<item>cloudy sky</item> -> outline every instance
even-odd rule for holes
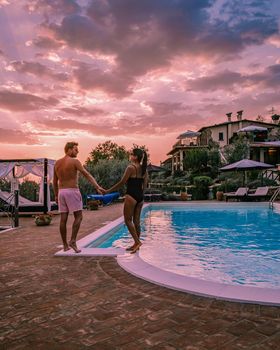
[[[164,160],[177,135],[189,129],[194,130],[206,125],[226,121],[225,113],[244,109],[244,118],[253,119],[260,115],[269,121],[271,107],[280,113],[280,2],[275,0],[47,0],[0,0],[0,22],[1,26],[0,45],[0,130],[1,158],[48,157],[56,159],[62,155],[65,142],[75,140],[80,143],[80,159],[84,161],[92,149],[99,143],[110,140],[130,148],[133,143],[148,146],[154,163]]]

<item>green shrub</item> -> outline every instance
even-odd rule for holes
[[[19,186],[19,191],[20,195],[32,201],[38,201],[39,193],[39,184],[33,180],[25,179],[24,180]]]
[[[198,176],[194,178],[194,183],[195,187],[192,192],[193,199],[198,200],[206,199],[208,198],[209,188],[213,180],[210,177],[206,176]]]

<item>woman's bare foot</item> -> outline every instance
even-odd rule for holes
[[[75,241],[70,241],[69,243],[69,247],[73,249],[75,252],[75,253],[79,253],[82,251],[79,249],[78,248]]]
[[[63,247],[64,251],[66,251],[70,250],[70,246],[69,248],[68,244],[65,244]]]
[[[126,251],[132,251],[134,249],[135,245],[134,243],[133,245],[127,248],[126,247]]]
[[[140,242],[136,244],[135,244],[133,249],[131,250],[131,254],[133,254],[137,252],[141,246],[143,244]]]

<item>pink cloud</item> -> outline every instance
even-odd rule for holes
[[[23,74],[28,73],[38,77],[46,77],[54,79],[60,81],[67,81],[69,78],[67,74],[62,72],[56,72],[52,69],[38,62],[16,61],[10,63],[10,64],[15,70],[16,71]]]
[[[117,70],[110,72],[104,72],[103,70],[95,68],[95,66],[79,62],[77,65],[77,68],[73,72],[74,78],[82,89],[89,90],[100,90],[105,92],[109,95],[121,98],[130,95],[133,91],[132,87],[135,83],[135,80],[129,76],[125,75],[122,71]]]
[[[7,144],[24,144],[31,145],[38,144],[40,143],[38,138],[37,135],[32,134],[23,132],[24,131],[17,130],[13,130],[0,128],[0,143]]]
[[[42,108],[46,108],[54,106],[58,103],[57,99],[53,97],[49,97],[45,99],[37,96],[26,93],[22,93],[2,90],[0,93],[0,108],[12,111],[18,112],[25,111],[38,110]]]
[[[105,111],[101,110],[103,109],[93,108],[89,108],[77,106],[74,106],[70,107],[66,107],[61,109],[61,111],[66,112],[64,113],[70,114],[81,117],[82,117],[101,116],[105,114]]]
[[[261,86],[264,88],[279,88],[280,84],[280,64],[275,64],[275,65],[264,68],[263,71],[256,73],[252,74],[240,73],[227,70],[219,72],[216,72],[211,75],[209,74],[206,76],[195,79],[191,79],[187,80],[186,84],[188,90],[201,91],[212,91],[221,89],[222,90],[228,89],[231,90],[238,87],[245,86],[253,86],[257,87]]]
[[[44,49],[48,50],[53,49],[57,49],[63,46],[63,42],[60,42],[50,37],[44,36],[39,36],[32,40],[32,44],[36,47],[41,48],[39,49]]]

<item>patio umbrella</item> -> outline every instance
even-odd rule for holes
[[[249,159],[243,159],[239,161],[231,164],[229,164],[219,169],[222,171],[226,171],[243,170],[245,171],[246,170],[265,169],[271,168],[275,167],[273,165],[261,162],[254,161]]]
[[[273,165],[261,162],[254,161],[249,159],[244,159],[242,160],[241,160],[231,164],[229,164],[221,168],[220,167],[220,171],[224,171],[222,172],[229,171],[244,171],[244,180],[243,180],[246,185],[247,181],[247,171],[250,170],[261,170],[275,167]]]
[[[179,135],[177,138],[178,139],[191,138],[199,136],[202,133],[198,132],[197,132],[189,130]]]

